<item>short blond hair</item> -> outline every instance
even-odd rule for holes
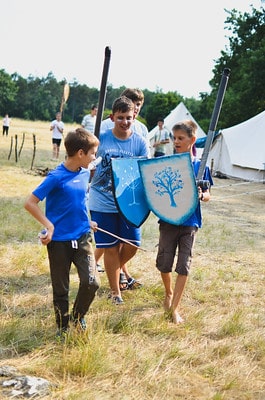
[[[176,131],[181,130],[185,131],[188,135],[190,137],[196,137],[198,127],[196,123],[194,121],[190,120],[184,120],[182,121],[177,123],[173,126],[172,130],[173,132]]]

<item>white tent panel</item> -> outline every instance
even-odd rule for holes
[[[164,126],[171,132],[173,126],[178,122],[189,119],[195,122],[198,126],[197,135],[198,138],[204,137],[206,136],[204,132],[197,122],[191,114],[186,107],[183,102],[180,102],[164,119]],[[152,148],[155,133],[158,128],[155,126],[150,132],[149,130],[148,137],[150,141],[151,147]],[[167,146],[167,154],[172,154],[173,152],[173,143],[169,143]],[[197,156],[199,157],[201,154],[203,149],[197,149]]]
[[[263,169],[263,163],[265,163],[265,110],[263,112],[252,118],[242,123],[228,129],[226,129],[222,132],[227,146],[228,147],[232,164],[246,168]]]
[[[208,166],[212,165],[213,173],[235,178],[246,180],[264,180],[265,156],[265,111],[248,120],[232,127],[223,130],[215,140],[211,149],[208,160]]]

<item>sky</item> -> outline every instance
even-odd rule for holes
[[[175,91],[184,97],[199,98],[200,91],[210,93],[209,81],[214,77],[212,72],[216,60],[220,58],[222,50],[226,50],[229,43],[228,38],[229,32],[225,27],[225,21],[228,15],[224,9],[251,13],[251,4],[258,10],[265,4],[260,0],[191,0],[187,1],[177,0],[135,0],[131,1],[113,0],[77,0],[70,2],[63,0],[0,0],[1,8],[0,36],[1,56],[1,68],[9,74],[16,72],[25,79],[30,75],[37,77],[46,77],[51,71],[57,80],[65,80],[69,83],[76,81],[89,87],[100,88],[104,62],[105,48],[109,46],[111,54],[108,77],[108,83],[117,88],[124,86],[164,92]]]

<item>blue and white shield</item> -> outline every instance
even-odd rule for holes
[[[144,158],[137,157],[132,158],[112,158],[111,160],[112,174],[114,198],[119,211],[127,222],[136,227],[140,227],[147,218],[150,212],[146,199],[137,161]]]
[[[142,180],[145,194],[148,205],[152,212],[162,220],[171,224],[180,225],[186,221],[194,212],[198,204],[198,191],[190,154],[188,153],[182,153],[173,155],[141,160],[138,161],[140,173]]]

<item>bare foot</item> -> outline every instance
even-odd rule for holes
[[[172,319],[174,324],[179,324],[184,323],[184,319],[180,316],[178,312],[176,312],[172,314]]]
[[[168,312],[169,311],[170,311],[172,301],[173,295],[167,295],[164,300],[163,304],[164,308],[164,310]]]

